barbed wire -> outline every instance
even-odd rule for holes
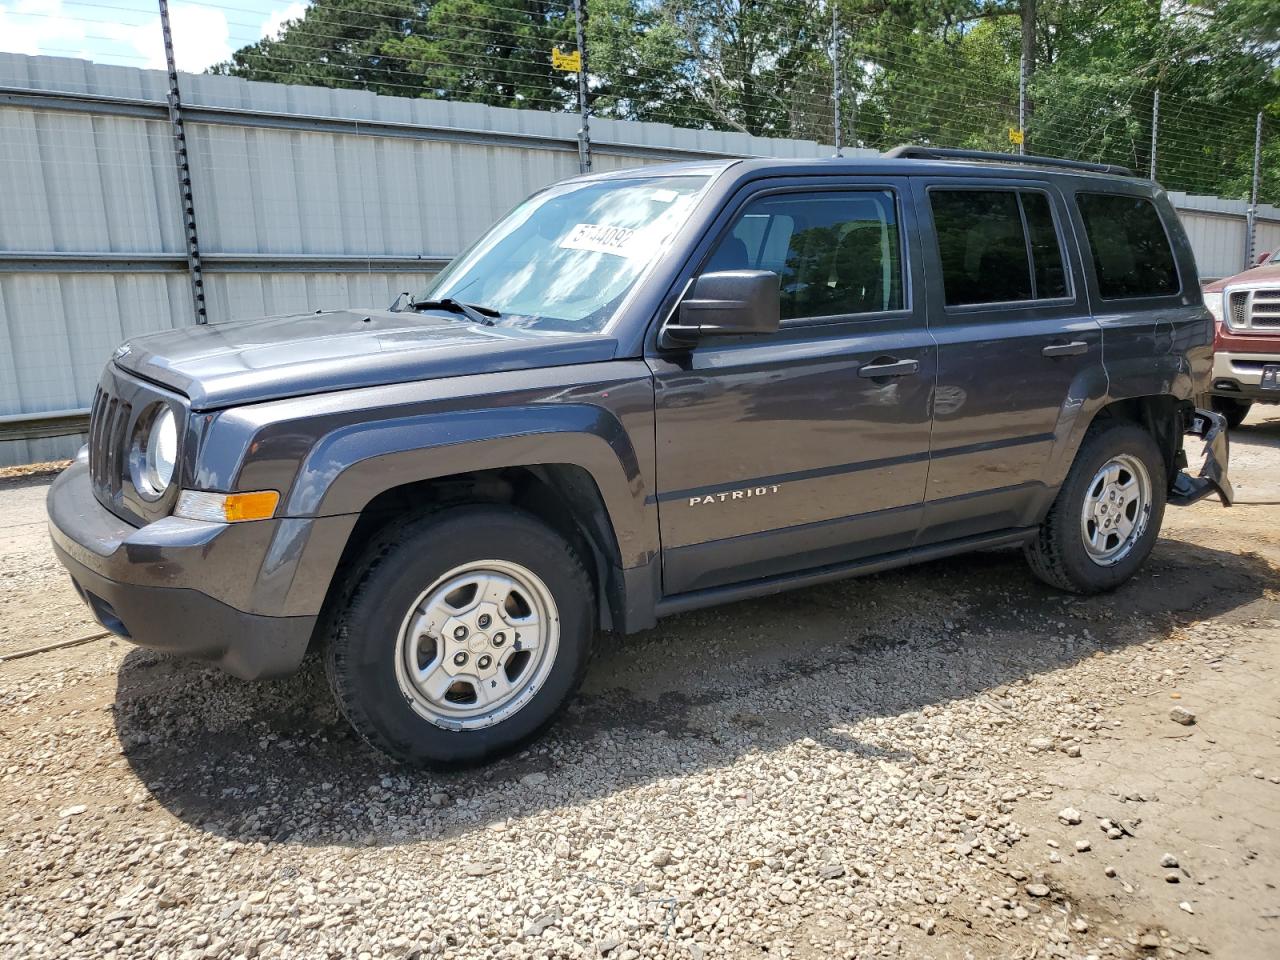
[[[843,76],[841,139],[846,146],[883,149],[899,140],[1012,151],[1018,118],[1016,29],[1005,30],[978,53],[966,47],[976,27],[962,25],[892,36],[877,15],[839,9],[834,44],[828,3],[777,0],[768,7],[782,23],[764,49],[743,51],[733,22],[711,22],[709,7],[695,17],[684,7],[636,6],[635,13],[655,16],[679,60],[676,66],[623,55],[620,63],[605,63],[592,54],[592,44],[620,42],[607,29],[620,26],[601,13],[586,39],[593,66],[587,87],[593,116],[833,143],[836,136],[832,90],[837,68]],[[263,27],[281,14],[229,0],[209,0],[192,6],[219,10],[238,47],[219,71],[229,75],[386,95],[565,113],[578,110],[576,80],[551,65],[551,46],[572,49],[574,12],[569,0],[543,0],[526,6],[510,0],[462,10],[443,24],[426,3],[365,0],[358,25],[373,38],[368,49],[343,31],[350,26],[325,5],[307,7],[276,37],[262,37]],[[1126,163],[1142,174],[1150,169],[1155,77],[1142,72],[1062,86],[1057,97],[1044,101],[1032,81],[1027,151]],[[1183,91],[1163,91],[1156,142],[1159,175],[1169,188],[1238,193],[1252,151],[1256,114],[1236,104]],[[110,0],[64,0],[60,16],[74,16],[83,39],[118,44],[111,59],[147,65],[152,59],[130,50],[106,24],[142,30],[156,15]],[[247,150],[243,133],[207,132],[201,139],[207,149]],[[99,144],[98,161],[110,164],[114,149],[123,159],[130,147]],[[1181,61],[1164,72],[1184,79],[1196,65]],[[102,90],[102,77],[60,83]],[[408,40],[422,40],[419,51],[404,48]],[[54,14],[25,10],[28,19]]]

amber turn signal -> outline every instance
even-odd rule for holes
[[[227,523],[268,519],[274,515],[279,499],[279,493],[273,490],[227,494],[184,490],[180,495],[173,514],[181,518]]]

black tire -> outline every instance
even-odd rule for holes
[[[1225,417],[1229,429],[1233,430],[1239,427],[1247,416],[1252,406],[1252,401],[1214,395],[1211,399],[1211,409],[1221,414]]]
[[[325,669],[339,707],[357,732],[373,746],[404,763],[427,767],[453,767],[479,763],[514,750],[546,729],[581,682],[591,653],[596,623],[593,586],[581,558],[562,537],[532,516],[516,508],[500,506],[462,506],[423,516],[389,529],[370,546],[334,603],[325,638]],[[558,612],[559,640],[549,674],[516,712],[492,725],[475,729],[446,729],[421,715],[401,687],[396,668],[398,639],[407,615],[424,590],[460,566],[486,560],[507,561],[535,573],[549,590]]]
[[[1026,545],[1024,552],[1034,574],[1047,584],[1073,593],[1090,594],[1111,590],[1128,580],[1147,558],[1158,537],[1166,504],[1167,469],[1159,449],[1148,431],[1129,421],[1107,420],[1090,428],[1059,492],[1034,539]],[[1086,497],[1097,473],[1110,459],[1124,454],[1137,458],[1145,466],[1150,482],[1151,505],[1145,528],[1122,558],[1108,566],[1095,561],[1086,549],[1080,523]]]

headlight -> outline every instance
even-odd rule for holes
[[[1220,324],[1223,322],[1223,312],[1224,292],[1204,293],[1204,302],[1206,307],[1213,316],[1216,322]]]
[[[166,406],[154,417],[147,436],[143,464],[144,481],[152,496],[159,497],[167,490],[174,477],[178,442],[176,419],[170,407]]]

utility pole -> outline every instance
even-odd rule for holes
[[[833,72],[833,136],[834,154],[837,158],[842,156],[841,81],[840,48],[840,39],[838,23],[838,5],[836,0],[829,0],[832,14],[830,56]]]
[[[179,89],[167,0],[159,0],[159,9],[168,74],[168,112],[174,140],[175,161],[186,244],[187,261],[192,293],[195,322],[202,325],[208,322],[199,244],[196,226],[191,177]]]
[[[1151,134],[1150,163],[1149,178],[1154,182],[1157,178],[1157,162],[1160,95],[1160,90],[1157,86],[1154,92],[1153,99]]]
[[[1027,150],[1026,139],[1026,129],[1030,114],[1030,109],[1027,99],[1030,80],[1035,70],[1036,46],[1036,20],[1037,4],[1036,0],[1021,0],[1021,48],[1019,86],[1019,129],[1022,135],[1018,148],[1019,154],[1025,154]]]
[[[586,0],[574,0],[574,11],[576,27],[576,41],[580,62],[578,74],[578,93],[580,116],[580,129],[577,133],[580,173],[591,172],[592,164],[590,147],[587,73],[588,66],[585,34],[587,13]]]
[[[1246,269],[1253,265],[1255,254],[1255,236],[1260,179],[1262,140],[1263,112],[1259,111],[1256,118],[1251,190],[1249,207],[1247,214],[1244,267]]]

